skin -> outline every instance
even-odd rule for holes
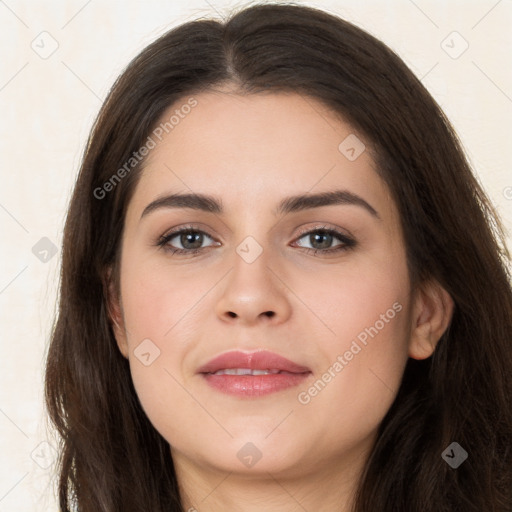
[[[170,444],[185,509],[203,511],[233,510],[244,511],[349,510],[362,467],[375,442],[377,429],[396,396],[408,357],[422,359],[430,356],[449,322],[454,306],[449,294],[434,281],[411,291],[399,214],[386,185],[376,173],[369,141],[314,99],[295,94],[266,94],[242,96],[226,88],[194,95],[198,103],[150,153],[126,214],[122,243],[119,298],[111,289],[109,304],[118,347],[129,360],[134,386],[149,420]],[[232,349],[246,350],[268,349],[312,369],[305,384],[258,398],[247,399],[226,395],[209,387],[196,370],[215,356]],[[345,189],[365,199],[378,213],[379,219],[355,204],[329,205],[277,216],[273,210],[285,196]],[[297,396],[319,379],[365,328],[372,326],[397,302],[402,308],[306,405]],[[146,206],[160,196],[172,193],[206,193],[220,198],[226,211],[222,214],[183,208],[160,208],[140,218]],[[202,252],[191,256],[172,254],[155,243],[172,229],[191,224],[208,235],[203,238]],[[357,246],[331,254],[310,236],[300,234],[325,226],[354,237]],[[352,133],[366,144],[366,150],[353,162],[338,150],[339,143]],[[262,254],[249,264],[235,250],[248,235],[262,247]],[[147,367],[133,353],[145,338],[159,348],[161,354]],[[253,467],[246,467],[236,455],[250,441],[263,455]],[[179,104],[171,106],[162,119],[168,119]],[[183,249],[178,235],[169,244]],[[330,248],[343,242],[333,237]],[[317,255],[306,250],[321,247]]]

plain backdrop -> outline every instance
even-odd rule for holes
[[[56,443],[47,430],[42,391],[44,360],[56,306],[63,222],[86,140],[94,118],[113,81],[131,59],[148,44],[174,26],[198,17],[225,17],[231,9],[248,3],[219,0],[153,0],[149,1],[89,0],[0,0],[0,234],[1,238],[0,293],[0,511],[58,511],[52,487]],[[385,42],[400,55],[438,101],[457,130],[478,177],[510,231],[512,224],[512,68],[509,61],[512,48],[512,0],[495,0],[328,0],[324,1],[295,2],[326,9],[353,22]]]

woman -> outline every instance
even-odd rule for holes
[[[89,140],[65,225],[59,313],[48,354],[45,395],[50,416],[62,438],[59,495],[61,510],[100,511],[262,510],[369,511],[509,511],[512,507],[512,343],[512,297],[503,232],[493,208],[472,173],[451,126],[434,100],[401,60],[382,43],[355,26],[319,10],[293,5],[252,5],[225,21],[199,20],[173,29],[145,49],[119,77],[101,110]]]

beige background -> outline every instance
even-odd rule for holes
[[[172,26],[199,16],[225,16],[229,8],[246,3],[215,0],[172,1],[154,0],[148,2],[85,0],[52,1],[0,0],[0,175],[0,234],[1,238],[0,293],[0,457],[0,511],[58,511],[50,486],[55,441],[47,433],[42,400],[43,362],[56,301],[60,259],[60,249],[52,258],[49,242],[60,248],[64,216],[89,129],[103,99],[117,75],[141,49]],[[446,112],[458,132],[474,168],[509,230],[512,225],[512,70],[509,59],[512,48],[512,0],[454,1],[413,0],[379,1],[339,0],[296,2],[325,8],[358,24],[391,46],[422,80]],[[455,58],[468,45],[467,51]]]

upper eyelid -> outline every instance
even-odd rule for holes
[[[170,231],[163,234],[160,238],[173,238],[173,237],[183,233],[184,232],[198,232],[204,234],[213,239],[215,239],[216,238],[209,234],[209,232],[204,229],[198,227],[190,226],[184,226],[186,227],[182,227],[170,230]]]
[[[336,228],[328,225],[322,224],[324,225],[320,225],[306,228],[300,230],[299,237],[301,237],[315,231],[324,231],[333,232],[344,236],[348,238],[353,238],[353,235],[345,229],[336,227]]]

